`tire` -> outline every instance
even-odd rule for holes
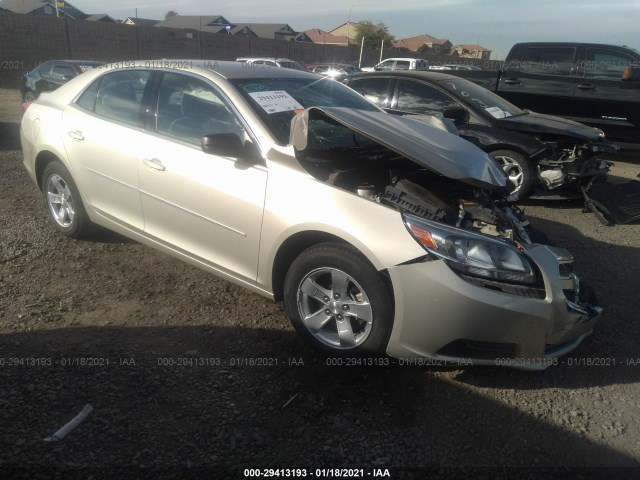
[[[384,355],[393,324],[393,299],[382,277],[369,262],[353,246],[337,243],[323,243],[309,248],[299,255],[291,265],[285,278],[284,299],[287,312],[296,331],[311,347],[323,354],[336,357],[349,357],[371,355]]]
[[[32,91],[27,91],[24,96],[24,101],[27,102],[32,102],[36,100],[37,99],[37,95]]]
[[[525,156],[518,152],[510,150],[498,150],[488,153],[492,158],[497,161],[499,165],[505,172],[514,188],[510,190],[509,194],[520,200],[528,197],[536,180],[536,175],[532,164]]]
[[[53,161],[45,167],[42,177],[42,189],[43,197],[49,218],[56,229],[65,235],[72,238],[83,238],[93,232],[93,225],[88,217],[78,190],[70,174],[64,165],[58,161]]]

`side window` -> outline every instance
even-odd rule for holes
[[[584,66],[584,78],[620,80],[621,79],[624,68],[633,62],[633,59],[620,52],[607,49],[588,48],[587,51],[587,57]]]
[[[406,70],[410,69],[411,62],[409,61],[403,61],[397,60],[399,61],[396,61],[395,69],[398,70]]]
[[[47,62],[38,67],[38,71],[41,77],[48,79],[51,77],[51,72],[53,64],[48,62]]]
[[[75,71],[70,67],[66,65],[55,65],[52,70],[51,75],[52,79],[58,81],[64,81],[64,76],[71,77],[75,77],[76,75]]]
[[[324,73],[328,71],[329,70],[329,66],[325,65],[321,65],[323,66],[318,66],[314,68],[313,72],[316,73]]]
[[[409,80],[400,80],[398,87],[398,99],[396,108],[399,110],[416,113],[432,114],[441,112],[448,107],[452,106],[459,105],[454,99],[442,92],[426,84]]]
[[[389,93],[390,79],[386,78],[363,78],[350,81],[347,85],[378,106],[385,108],[390,106],[390,98]]]
[[[137,125],[139,121],[143,93],[151,72],[145,71],[128,70],[111,73],[103,76],[98,91],[95,104],[95,113],[118,121],[133,125]]]
[[[244,129],[234,113],[230,109],[227,103],[209,83],[187,75],[171,73],[165,73],[160,88],[157,107],[157,132],[187,142],[199,145],[204,135],[219,133],[235,133],[244,139]]]
[[[393,68],[394,61],[392,60],[386,60],[379,64],[376,68],[378,70],[392,70]]]
[[[520,70],[526,73],[533,73],[553,75],[570,75],[575,53],[575,47],[529,47],[526,50],[521,61]]]

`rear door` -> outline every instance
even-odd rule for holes
[[[76,102],[65,109],[62,118],[65,148],[72,168],[72,174],[76,179],[82,196],[97,214],[133,230],[142,231],[143,221],[138,184],[138,154],[143,136],[141,118],[141,108],[143,97],[151,75],[149,71],[139,70],[125,70],[106,74],[95,81],[82,93]]]
[[[601,128],[605,131],[608,137],[625,141],[630,141],[640,142],[640,85],[634,83],[621,80],[624,68],[639,61],[625,51],[610,47],[587,46],[582,49],[581,60],[578,65],[578,77],[574,94],[575,104],[577,110],[572,118],[578,121]]]

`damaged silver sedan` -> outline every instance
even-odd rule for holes
[[[295,330],[314,348],[330,356],[381,355],[540,369],[578,346],[592,330],[602,311],[590,287],[572,271],[573,257],[566,250],[534,243],[521,212],[503,201],[507,192],[504,172],[480,149],[452,134],[436,119],[419,119],[388,115],[342,84],[295,70],[249,67],[233,62],[183,61],[139,62],[124,68],[106,68],[87,73],[31,104],[23,118],[21,134],[26,170],[40,190],[53,226],[74,239],[88,235],[97,224],[156,248],[267,297],[284,301]]]

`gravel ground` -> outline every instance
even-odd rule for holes
[[[18,91],[0,89],[0,271],[0,470],[5,478],[116,478],[243,478],[244,468],[305,468],[310,478],[323,468],[359,468],[367,478],[387,468],[391,478],[640,478],[640,371],[638,293],[640,266],[640,225],[605,227],[575,203],[536,203],[525,206],[532,223],[577,257],[577,267],[591,280],[607,313],[596,330],[575,353],[541,374],[494,367],[444,368],[402,367],[332,367],[306,347],[295,334],[282,307],[113,233],[89,241],[74,241],[60,236],[48,225],[41,198],[23,170],[18,136]],[[60,442],[43,442],[88,404],[94,408],[85,421]],[[633,179],[640,170],[637,158],[620,158],[612,174]]]

